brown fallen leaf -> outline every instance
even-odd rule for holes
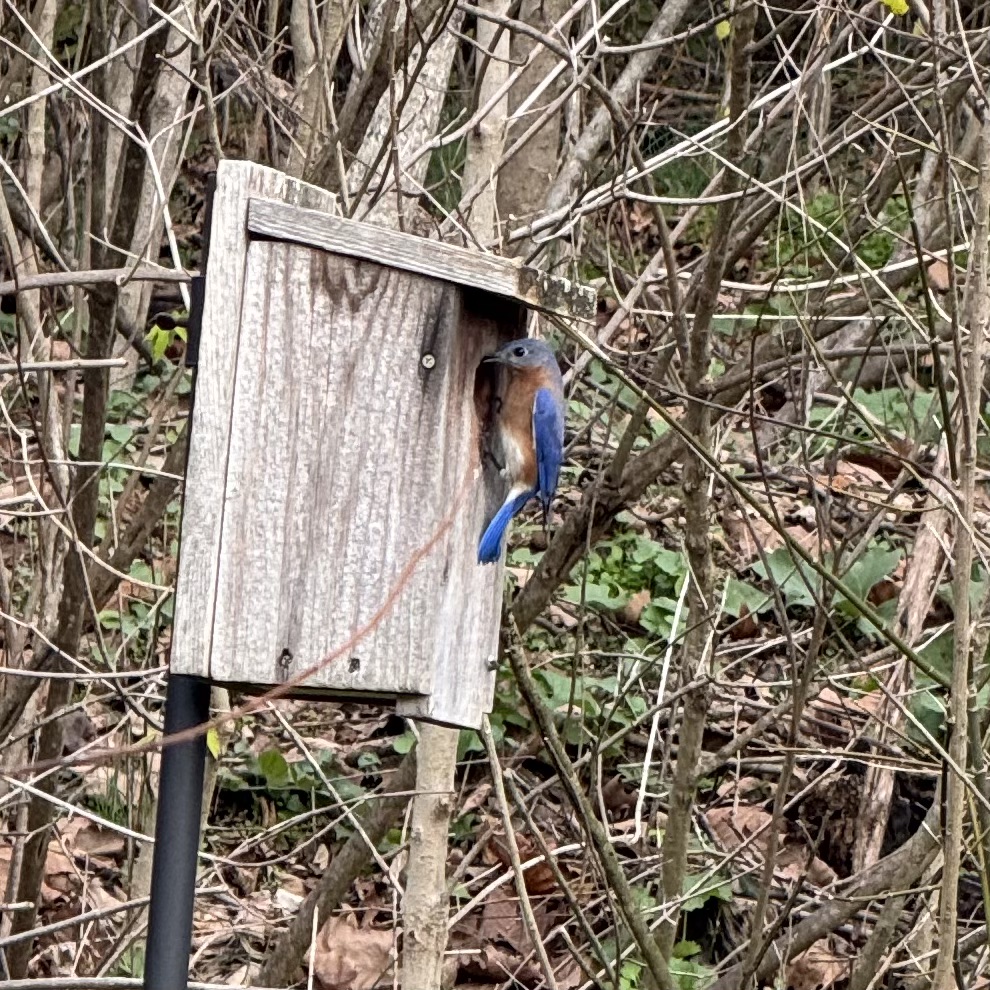
[[[755,638],[759,631],[759,624],[758,617],[752,614],[744,601],[740,608],[740,613],[738,619],[730,625],[726,631],[730,639],[738,640]]]
[[[636,802],[637,792],[635,788],[627,786],[625,781],[620,774],[615,774],[602,788],[602,802],[607,810],[617,812],[633,808]]]
[[[89,823],[79,831],[75,835],[67,844],[74,856],[81,857],[122,857],[126,849],[126,843],[124,837],[117,833],[101,827],[94,823]]]
[[[535,983],[540,977],[539,964],[533,957],[524,963],[510,951],[501,949],[492,944],[488,944],[476,955],[471,957],[462,964],[462,970],[469,975],[475,975],[485,979],[486,984],[502,984],[510,975],[517,985],[523,986]]]
[[[552,871],[545,861],[540,861],[527,868],[523,874],[527,892],[531,894],[546,894],[556,889],[556,881]],[[512,862],[508,846],[503,833],[492,836],[482,853],[482,860],[491,866],[498,863],[507,868],[511,868]],[[525,862],[540,854],[534,841],[524,834],[520,833],[515,836],[521,862]]]
[[[322,873],[328,865],[331,859],[330,852],[326,844],[320,844],[314,853],[312,863],[313,869]]]
[[[57,340],[51,340],[50,347],[50,360],[55,361],[67,361],[73,359],[73,351],[69,341]]]
[[[370,990],[386,977],[393,965],[393,931],[358,927],[356,916],[350,912],[330,918],[320,929],[310,953],[314,976],[324,990]]]
[[[522,914],[518,896],[497,890],[486,899],[482,913],[479,935],[482,942],[505,943],[518,953],[528,951],[531,943]]]
[[[951,286],[949,269],[947,263],[941,259],[937,259],[927,266],[926,272],[929,286],[936,291],[941,292],[947,292]]]
[[[71,894],[81,886],[79,872],[72,861],[59,847],[58,842],[53,840],[49,845],[46,857],[44,877],[41,889],[43,902],[49,904]]]
[[[840,694],[829,686],[808,703],[805,712],[807,719],[801,727],[823,742],[832,745],[845,743],[861,730],[868,720],[874,717],[882,710],[884,697],[880,691],[869,692],[859,696]],[[835,726],[834,733],[828,726]]]
[[[772,815],[761,808],[751,804],[738,804],[712,808],[705,816],[709,826],[718,841],[726,851],[733,851],[761,830],[768,828],[772,820]],[[765,846],[765,836],[761,836],[760,841]]]
[[[773,816],[763,809],[754,805],[741,803],[712,809],[706,813],[706,820],[718,842],[726,852],[733,852],[749,840],[747,847],[750,854],[761,860],[766,856]],[[804,840],[785,833],[779,835],[774,872],[778,879],[792,882],[804,875],[810,884],[825,886],[837,880],[835,872],[820,858],[811,854],[811,849]],[[786,824],[782,822],[780,827],[786,829]]]
[[[622,620],[632,625],[634,625],[638,623],[644,609],[651,601],[651,593],[647,588],[633,594],[629,601],[622,609],[620,613]]]
[[[725,513],[724,526],[728,545],[735,550],[741,563],[749,563],[759,558],[757,539],[763,547],[765,552],[769,553],[783,545],[783,540],[773,527],[759,516],[754,515],[746,521],[738,510]]]
[[[761,559],[760,553],[769,554],[785,545],[785,539],[774,525],[754,513],[744,518],[739,511],[725,514],[724,526],[726,540],[730,547],[735,549],[739,563],[743,565],[748,565]],[[785,526],[787,535],[805,549],[812,553],[817,552],[819,536],[816,528],[808,529],[799,524]]]
[[[876,498],[885,496],[889,492],[890,484],[884,474],[872,466],[847,459],[836,461],[832,474],[820,474],[815,477],[816,482],[824,488],[839,492],[860,493]]]
[[[461,816],[465,815],[480,808],[485,805],[491,792],[493,786],[491,782],[484,782],[473,790],[468,796],[459,812]]]
[[[794,958],[787,966],[787,986],[793,990],[827,990],[839,981],[847,979],[850,975],[851,961],[849,957],[839,955],[831,948],[827,939],[822,939],[812,945],[804,952]]]
[[[769,783],[761,778],[750,776],[744,776],[737,779],[725,779],[715,792],[721,798],[732,796],[748,797],[752,800],[754,796],[758,799],[766,797],[769,791]]]
[[[578,618],[570,611],[557,604],[550,606],[548,613],[551,620],[557,623],[564,629],[572,629],[578,625]]]

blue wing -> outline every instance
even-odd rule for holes
[[[564,429],[563,410],[560,400],[548,389],[542,388],[536,391],[533,412],[533,432],[537,465],[537,484],[540,499],[547,510],[556,490],[563,454],[563,435]]]

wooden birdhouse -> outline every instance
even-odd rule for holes
[[[527,306],[588,319],[594,312],[593,292],[511,261],[340,218],[332,195],[255,164],[223,161],[216,174],[204,275],[195,294],[200,311],[195,392],[182,526],[171,670],[254,691],[293,681],[293,695],[393,699],[400,714],[474,728],[491,708],[503,578],[501,567],[477,564],[477,542],[500,494],[482,455],[481,358],[505,341],[524,334]]]

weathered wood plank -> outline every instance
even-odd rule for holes
[[[229,431],[248,240],[247,223],[248,200],[253,196],[279,198],[308,207],[332,210],[336,200],[327,191],[301,183],[271,169],[246,162],[224,161],[218,165],[210,234],[210,245],[196,385],[196,394],[184,502],[171,659],[172,672],[209,676],[216,579],[220,550],[220,538]]]
[[[329,215],[325,213],[259,197],[251,197],[248,212],[248,229],[251,234],[318,247],[334,253],[366,260],[493,293],[554,314],[590,321],[596,313],[596,295],[593,289],[524,265],[519,261],[467,250],[456,246]]]
[[[306,687],[405,698],[412,712],[441,721],[477,725],[490,704],[494,674],[485,666],[497,639],[500,571],[476,564],[476,543],[486,519],[474,391],[478,361],[500,341],[495,322],[467,324],[462,317],[462,290],[448,283],[285,242],[256,241],[249,246],[241,317],[216,602],[211,675],[218,681],[272,683],[315,665],[372,621],[417,550],[451,518],[453,524],[415,570],[389,609],[359,643],[308,681]]]
[[[485,525],[505,498],[505,482],[490,459],[483,460],[483,487],[477,493],[479,508],[458,518],[451,544],[464,549],[451,557],[445,570],[446,580],[442,583],[436,623],[439,634],[434,652],[436,674],[430,695],[397,699],[396,710],[399,714],[445,723],[479,728],[484,715],[491,711],[494,694],[504,575],[502,565],[480,566],[476,559],[477,545]],[[459,334],[461,338],[494,341],[515,338],[525,333],[525,308],[517,303],[470,290],[461,291]],[[471,639],[457,633],[465,616],[477,624]],[[478,408],[470,416],[477,427],[486,409]]]

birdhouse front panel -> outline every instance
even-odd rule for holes
[[[475,372],[483,355],[499,342],[495,331],[462,333],[459,286],[284,242],[253,241],[249,247],[236,367],[210,676],[223,681],[277,683],[323,663],[305,686],[383,696],[430,694],[438,652],[455,643],[465,658],[492,655],[492,579],[474,559],[477,534],[484,524],[478,420],[474,403]]]
[[[225,161],[218,167],[201,308],[201,323],[170,670],[256,690],[283,685],[289,693],[393,699],[405,715],[476,728],[493,700],[503,567],[478,564],[478,542],[502,489],[497,470],[482,457],[482,425],[486,412],[482,358],[522,332],[526,306],[587,318],[594,310],[594,295],[586,289],[511,261],[339,218],[332,195],[252,163]]]

